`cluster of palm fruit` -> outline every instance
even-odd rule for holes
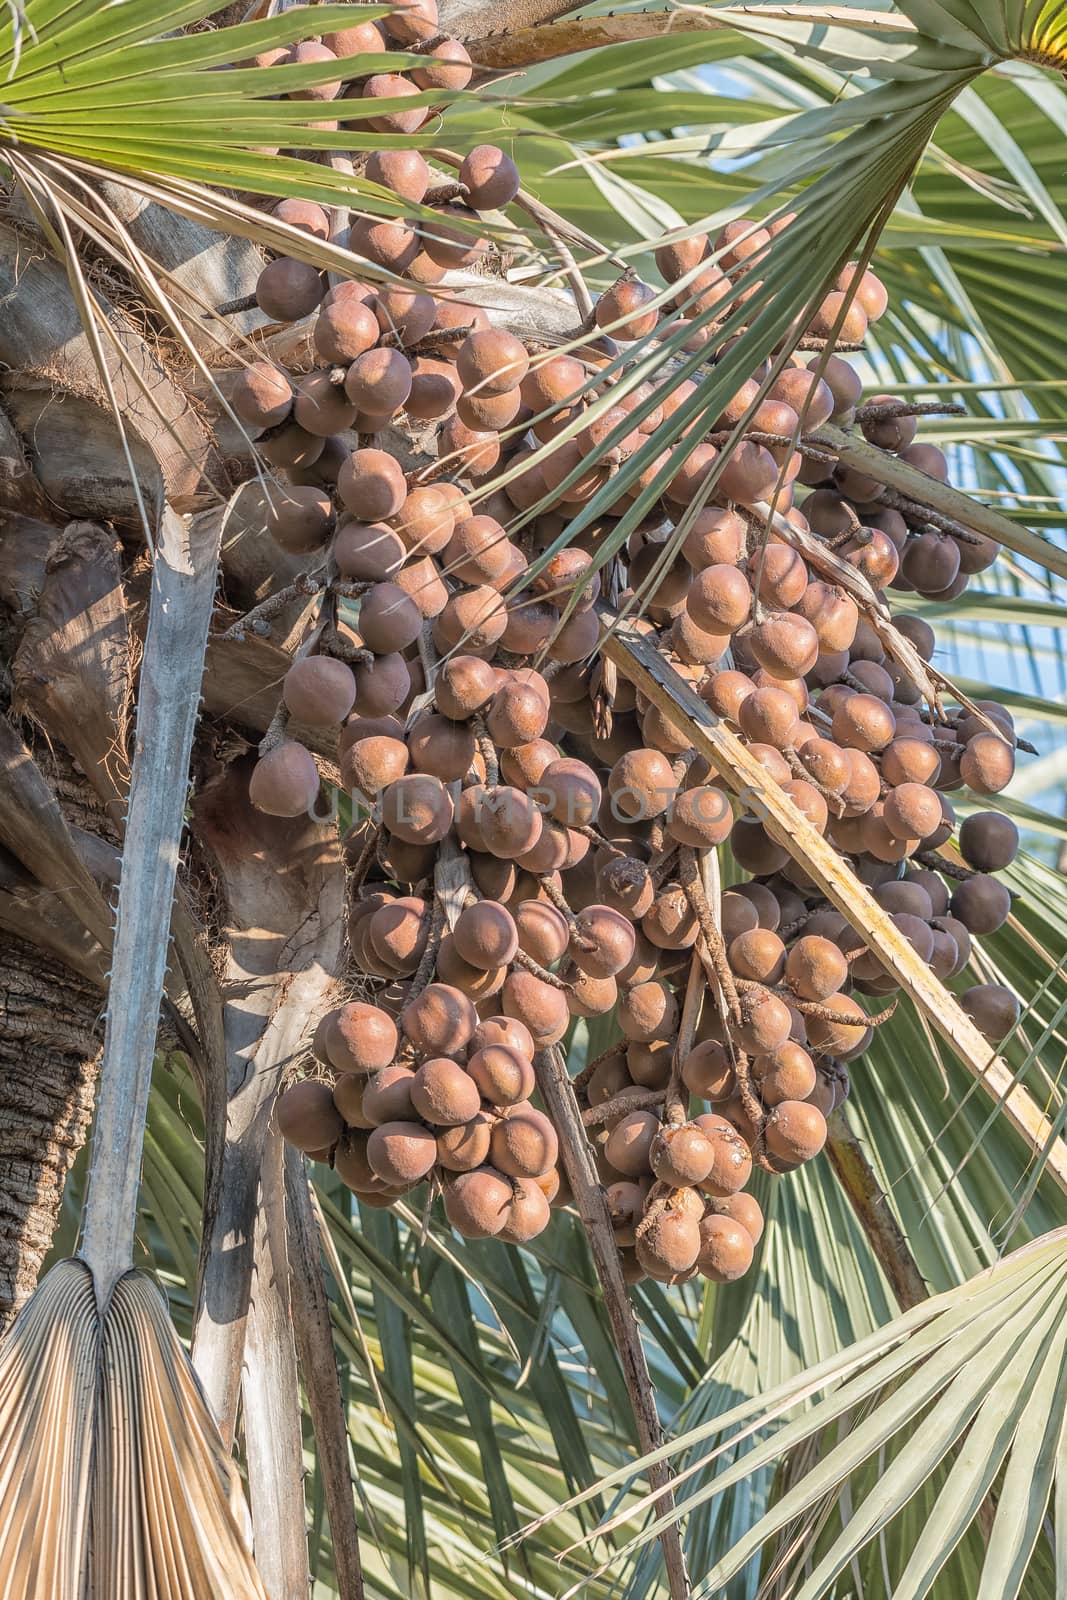
[[[848,268],[806,328],[805,343],[759,396],[770,369],[754,372],[699,440],[672,444],[599,520],[528,575],[574,515],[695,391],[689,380],[640,385],[552,449],[552,441],[614,384],[626,343],[731,302],[775,231],[746,220],[656,252],[666,290],[626,274],[605,291],[570,354],[493,324],[471,289],[450,289],[446,274],[486,249],[469,224],[517,194],[517,173],[503,152],[482,146],[440,192],[424,158],[411,149],[371,156],[367,174],[407,201],[436,203],[442,224],[354,223],[351,250],[408,283],[327,282],[299,261],[273,261],[260,279],[259,304],[274,321],[308,320],[319,368],[291,374],[267,360],[243,368],[232,399],[272,474],[264,530],[284,551],[321,556],[325,610],[285,676],[282,706],[251,779],[252,802],[277,816],[313,809],[322,775],[309,746],[336,737],[336,774],[358,810],[345,842],[352,874],[348,940],[357,993],[319,1026],[312,1070],[280,1098],[282,1132],[374,1205],[430,1183],[460,1233],[526,1242],[571,1195],[557,1167],[560,1131],[535,1104],[538,1054],[560,1046],[574,1020],[612,1013],[622,1040],[575,1082],[628,1278],[733,1280],[748,1268],[764,1219],[745,1187],[755,1166],[781,1174],[814,1157],[896,982],[671,715],[597,658],[602,582],[616,609],[641,600],[641,629],[858,875],[922,959],[946,981],[968,966],[971,936],[993,933],[1010,914],[1010,893],[993,875],[1012,861],[1019,841],[1011,821],[993,810],[969,815],[958,829],[959,859],[939,853],[957,832],[950,793],[995,794],[1011,780],[1016,742],[1010,713],[996,704],[927,707],[891,637],[931,661],[935,636],[920,616],[896,615],[892,637],[863,605],[895,591],[949,599],[997,556],[994,544],[837,461],[818,429],[833,421],[943,482],[945,457],[916,438],[919,408],[882,396],[864,403],[859,377],[837,348],[858,345],[887,300],[875,274]],[[678,463],[660,502],[600,573],[596,555],[621,516],[674,453]],[[988,1039],[1000,1041],[1019,1019],[1014,994],[987,983],[960,998]],[[703,862],[726,842],[744,880],[709,905]],[[396,41],[434,40],[432,0],[409,13],[420,20],[359,25]],[[435,460],[407,472],[392,445],[398,427],[434,439]],[[713,324],[695,327],[687,343],[721,359]],[[322,221],[284,201],[286,219],[320,232]],[[348,93],[395,98],[371,77]]]

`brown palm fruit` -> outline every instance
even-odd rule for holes
[[[443,560],[446,574],[457,578],[468,584],[494,584],[507,569],[509,558],[508,552],[512,549],[500,523],[492,516],[474,516],[456,524],[451,538],[444,551]]]
[[[535,1080],[530,1057],[525,1053],[505,1043],[490,1043],[469,1055],[468,1072],[478,1088],[482,1098],[489,1104],[497,1107],[512,1106],[529,1099],[535,1088]]]
[[[443,1197],[446,1216],[453,1227],[464,1237],[474,1239],[492,1237],[500,1233],[507,1221],[514,1191],[512,1184],[491,1167],[486,1166],[470,1171],[461,1172],[453,1181],[445,1186]]]
[[[745,543],[745,525],[738,513],[713,506],[704,506],[697,512],[691,523],[682,546],[682,554],[696,573],[715,565],[732,565],[739,560]]]
[[[456,401],[456,416],[470,429],[487,431],[491,430],[502,431],[508,428],[518,415],[522,405],[520,393],[517,388],[498,395],[493,395],[477,391],[471,394],[462,393]]]
[[[440,983],[431,983],[401,1010],[400,1027],[419,1055],[429,1058],[458,1055],[466,1046],[477,1023],[477,1015],[470,999],[454,987]]]
[[[814,628],[822,652],[833,652],[848,650],[854,641],[859,615],[855,601],[841,588],[822,581],[816,581],[809,584],[794,607],[796,614],[803,618]]]
[[[496,146],[487,144],[474,147],[466,156],[460,166],[458,178],[468,189],[467,201],[473,209],[480,212],[501,209],[514,199],[520,185],[518,169],[510,158]]]
[[[828,820],[828,811],[827,802],[815,788],[804,780],[790,780],[781,784],[782,791],[787,796],[806,819],[820,834],[825,832]],[[797,870],[787,867],[786,871]]]
[[[366,581],[374,581],[393,577],[406,560],[405,544],[395,532],[382,523],[365,524],[354,520],[348,520],[341,525],[335,537],[332,552],[342,578]]]
[[[284,62],[299,65],[335,64],[337,60],[334,51],[324,44],[314,40],[308,40],[289,46],[285,54]],[[289,98],[300,100],[327,101],[334,99],[342,92],[342,82],[341,78],[289,91]]]
[[[357,665],[354,670],[357,690],[357,700],[362,717],[380,718],[399,708],[407,698],[411,690],[411,680],[407,664],[398,651],[376,656],[372,663]],[[398,723],[396,733],[402,731]]]
[[[433,637],[436,647],[443,653],[462,647],[469,652],[487,650],[498,643],[507,626],[507,610],[499,594],[491,587],[480,585],[452,595],[444,609],[434,622]]]
[[[380,73],[365,79],[360,87],[362,99],[375,102],[376,114],[361,120],[360,126],[368,127],[377,132],[412,134],[421,127],[428,113],[425,107],[417,107],[388,110],[389,103],[396,100],[406,100],[418,95],[418,89],[409,79],[397,73]]]
[[[330,230],[329,217],[325,208],[312,202],[287,197],[271,208],[271,214],[280,221],[301,230],[320,240],[328,240]]]
[[[440,1166],[451,1172],[468,1172],[482,1166],[488,1159],[490,1146],[491,1124],[489,1118],[480,1112],[467,1123],[437,1130],[437,1160]]]
[[[636,1230],[641,1220],[647,1193],[647,1184],[621,1179],[607,1186],[606,1199],[616,1244],[621,1247],[632,1246],[636,1239]]]
[[[418,1115],[414,1108],[411,1096],[411,1086],[415,1075],[409,1068],[394,1062],[368,1079],[355,1081],[362,1083],[361,1111],[371,1127],[390,1122],[416,1120]]]
[[[809,1054],[801,1045],[788,1039],[777,1051],[752,1058],[752,1075],[758,1093],[766,1106],[774,1106],[786,1101],[805,1100],[816,1087],[816,1070]]]
[[[370,448],[362,448],[352,452],[338,476],[338,492],[347,510],[361,520],[369,522],[380,521],[395,517],[403,507],[407,490],[403,472],[398,462],[384,451]]]
[[[378,655],[391,654],[404,650],[418,639],[422,628],[422,617],[415,603],[394,583],[380,582],[363,595],[360,605],[358,627],[365,646]]]
[[[415,972],[426,946],[430,924],[429,909],[424,901],[416,896],[400,897],[373,913],[367,923],[367,937],[383,964],[397,973],[405,976]]]
[[[684,238],[664,243],[656,248],[655,257],[657,268],[668,283],[673,283],[698,266],[708,256],[710,245],[706,233],[697,233]]]
[[[569,1010],[572,1016],[588,1019],[611,1012],[617,1003],[618,987],[614,977],[596,978],[582,972],[573,962],[568,962],[561,971],[561,976],[570,986],[566,996]]]
[[[504,1013],[522,1022],[532,1035],[537,1049],[546,1049],[562,1040],[570,1023],[570,1015],[565,992],[549,985],[534,975],[520,968],[510,972],[503,986],[502,1001]]]
[[[504,906],[491,900],[483,900],[465,908],[460,914],[453,931],[456,948],[463,959],[479,969],[489,970],[510,964],[519,949],[519,936],[514,918]]]
[[[510,861],[523,855],[535,846],[544,827],[543,818],[530,797],[521,790],[506,785],[480,791],[480,802],[477,806],[476,821],[485,852]]]
[[[547,726],[549,711],[547,685],[543,694],[532,682],[514,681],[503,684],[496,692],[486,714],[486,726],[495,746],[502,748],[515,748],[540,737]]]
[[[683,888],[677,884],[666,884],[657,894],[650,910],[642,920],[642,931],[652,944],[663,950],[679,950],[691,948],[696,941],[699,931],[697,916]]]
[[[748,619],[752,603],[752,592],[745,575],[734,566],[723,563],[716,563],[697,572],[686,600],[686,610],[698,628],[709,633],[731,633]]]
[[[724,940],[728,944],[740,934],[761,925],[758,912],[754,901],[745,895],[735,891],[727,891],[721,898],[721,929]]]
[[[752,1160],[748,1143],[725,1117],[717,1113],[704,1113],[694,1119],[714,1148],[714,1160],[708,1175],[699,1185],[703,1192],[717,1198],[734,1194],[743,1188],[751,1178]]]
[[[445,89],[456,91],[464,89],[470,81],[473,74],[470,56],[462,44],[454,38],[445,38],[425,50],[421,58],[423,63],[411,70],[411,77],[418,88],[426,90]]]
[[[793,1019],[786,1004],[767,990],[745,990],[741,998],[741,1023],[737,1031],[738,1040],[744,1050],[751,1055],[766,1054],[778,1049],[789,1038]]]
[[[850,1059],[865,1049],[871,1034],[863,1008],[849,996],[834,993],[821,1002],[824,1009],[834,1012],[839,1020],[831,1022],[824,1018],[811,1016],[806,1019],[810,1045],[815,1053]]]
[[[498,1236],[509,1243],[518,1244],[526,1243],[544,1231],[552,1217],[549,1200],[537,1179],[514,1179],[513,1194],[505,1222]]]
[[[765,884],[750,882],[737,886],[735,893],[748,900],[755,907],[759,926],[775,931],[781,926],[781,905],[774,891]]]
[[[412,1103],[418,1116],[433,1126],[454,1126],[470,1122],[480,1111],[480,1095],[477,1086],[464,1067],[447,1058],[431,1058],[415,1072],[410,1088]]]
[[[905,733],[893,739],[882,752],[881,767],[884,780],[890,786],[909,784],[927,784],[937,778],[941,763],[937,752],[924,738],[911,736]]]
[[[410,773],[392,783],[381,793],[381,816],[384,827],[406,843],[420,845],[438,843],[448,832],[453,820],[453,806],[451,798],[439,779],[430,774]]]
[[[721,844],[730,835],[734,821],[733,811],[728,796],[715,786],[700,785],[677,794],[666,824],[666,832],[680,844],[699,849]]]
[[[318,798],[320,782],[318,768],[310,752],[296,741],[284,740],[256,762],[249,783],[249,800],[256,809],[268,815],[284,817],[295,817],[310,813]]]
[[[445,716],[455,720],[464,720],[487,706],[496,691],[497,681],[496,669],[487,661],[470,655],[456,655],[442,664],[434,684],[435,697],[438,708]]]
[[[299,721],[312,726],[326,727],[340,724],[348,715],[355,701],[356,685],[351,669],[342,661],[322,656],[311,656],[295,661],[284,677],[282,691],[283,699],[291,715]]]
[[[981,984],[969,988],[960,995],[960,1004],[986,1039],[993,1045],[1000,1044],[1017,1025],[1020,1017],[1020,1004],[1013,992],[1005,986],[994,984]]]
[[[960,777],[971,790],[979,794],[994,794],[1003,790],[1012,779],[1015,763],[1013,747],[996,734],[982,731],[969,739],[960,756]]]
[[[570,618],[560,623],[546,645],[546,653],[551,660],[565,664],[571,664],[584,660],[592,654],[599,640],[599,621],[594,611],[576,611]]]
[[[631,1080],[636,1086],[644,1088],[666,1088],[671,1075],[673,1056],[673,1044],[663,1040],[646,1043],[631,1041],[626,1047],[625,1059],[627,1071]]]
[[[528,900],[516,907],[514,917],[519,947],[542,966],[548,967],[563,957],[568,948],[570,937],[569,925],[559,910],[548,902]]]
[[[411,363],[401,351],[391,348],[369,348],[349,365],[344,384],[344,391],[350,403],[364,417],[387,419],[403,408],[411,392],[412,380]],[[377,339],[379,332],[374,314],[368,312]]]
[[[680,1282],[693,1275],[700,1246],[698,1218],[678,1208],[669,1208],[658,1212],[641,1226],[635,1245],[635,1256],[643,1271],[655,1280],[666,1283]]]
[[[800,1164],[816,1156],[825,1144],[827,1133],[825,1117],[817,1107],[805,1101],[792,1101],[786,1100],[776,1106],[767,1121],[764,1131],[765,1143],[769,1156],[791,1166]]]
[[[345,1125],[335,1104],[330,1087],[321,1081],[306,1079],[292,1085],[279,1096],[277,1104],[277,1125],[286,1141],[306,1153],[328,1151],[341,1137]]]
[[[1019,842],[1018,829],[1009,817],[993,812],[973,814],[964,820],[959,829],[959,848],[964,860],[972,869],[985,873],[1001,870],[1011,864],[1017,854]]]
[[[454,368],[448,363],[433,358],[419,357],[413,362],[411,390],[405,408],[409,416],[421,420],[435,420],[446,415],[453,407],[460,390],[460,384]]]
[[[728,1099],[736,1090],[735,1074],[725,1048],[718,1040],[706,1040],[692,1047],[682,1064],[682,1082],[691,1093],[712,1102]]]
[[[574,829],[589,825],[596,819],[603,796],[600,783],[591,767],[583,761],[568,757],[559,758],[553,751],[553,760],[544,766],[537,779],[533,792],[538,801],[546,807],[549,814],[564,827]]]
[[[626,916],[605,905],[593,904],[578,912],[572,930],[572,958],[581,971],[594,978],[614,977],[625,969],[634,955],[636,940],[632,924]]]
[[[452,269],[475,265],[486,253],[489,241],[478,233],[476,226],[478,219],[469,209],[457,204],[445,204],[434,207],[434,220],[423,224],[420,230],[423,250],[430,260],[440,267]]]
[[[535,1051],[534,1041],[528,1029],[515,1018],[497,1015],[480,1020],[468,1046],[470,1057],[489,1046],[503,1045],[531,1061]]]
[[[337,1079],[332,1090],[334,1103],[342,1119],[347,1127],[366,1131],[376,1125],[376,1120],[369,1117],[363,1109],[363,1098],[365,1090],[371,1080],[354,1073],[343,1073]]]
[[[361,1002],[349,1002],[330,1014],[326,1043],[330,1063],[338,1072],[367,1074],[376,1073],[391,1063],[396,1053],[398,1038],[396,1026],[391,1017],[379,1007]]]
[[[344,1184],[362,1197],[366,1193],[385,1190],[385,1186],[370,1165],[367,1154],[369,1132],[353,1128],[345,1131],[334,1153],[334,1171]]]
[[[475,1001],[485,1000],[500,992],[507,975],[507,967],[486,969],[477,967],[465,961],[458,952],[453,935],[446,933],[441,939],[436,958],[437,978],[442,982],[456,987]]]
[[[674,1189],[700,1184],[708,1176],[715,1161],[715,1147],[705,1131],[694,1122],[676,1125],[665,1125],[660,1128],[650,1147],[649,1160],[654,1176]]]
[[[808,570],[803,558],[798,551],[785,544],[773,543],[753,552],[747,563],[748,576],[762,602],[775,610],[784,611],[797,606],[808,589]]]
[[[713,1214],[728,1217],[742,1225],[751,1237],[754,1245],[758,1244],[764,1230],[764,1216],[758,1203],[751,1194],[740,1192],[716,1201]]]
[[[816,784],[835,795],[843,794],[849,782],[852,770],[848,758],[833,741],[817,736],[796,747],[800,762]]]
[[[711,1282],[726,1283],[737,1281],[748,1271],[752,1263],[755,1245],[752,1235],[742,1222],[731,1216],[711,1213],[699,1221],[700,1248],[696,1261],[697,1271]]]
[[[573,357],[565,355],[552,355],[531,365],[521,384],[521,394],[524,403],[535,413],[554,408],[572,401],[588,381],[586,371],[582,363]]]
[[[586,1085],[586,1096],[590,1107],[604,1105],[616,1099],[618,1095],[632,1089],[633,1085],[624,1054],[613,1053],[595,1067]],[[605,1127],[609,1129],[615,1123],[606,1123]]]
[[[901,839],[925,839],[938,830],[942,822],[941,798],[934,790],[921,783],[906,782],[891,788],[885,796],[883,818],[886,826],[895,837]]]
[[[619,1027],[627,1039],[642,1042],[648,1042],[673,1035],[677,1025],[678,1011],[676,999],[666,984],[658,981],[646,981],[635,984],[620,996],[617,1014]]]
[[[371,181],[391,190],[402,198],[417,204],[421,202],[430,184],[430,170],[421,154],[415,149],[383,150],[372,152],[367,161],[364,174]]]
[[[612,1168],[627,1178],[642,1178],[651,1173],[651,1150],[660,1130],[659,1119],[650,1111],[634,1111],[623,1117],[609,1133],[604,1148],[606,1157]]]
[[[529,370],[529,358],[521,341],[505,330],[490,328],[472,333],[464,340],[457,353],[456,362],[457,372],[466,390],[472,392],[500,395],[519,387]]]
[[[735,975],[749,981],[772,985],[780,983],[786,967],[786,948],[777,934],[767,929],[757,928],[734,939],[727,948],[728,960]]]
[[[647,821],[664,814],[678,786],[668,759],[660,752],[641,749],[626,751],[612,767],[607,784],[613,816]]]
[[[468,726],[427,711],[419,716],[407,733],[407,743],[413,767],[418,771],[431,773],[445,783],[457,782],[469,771],[475,755],[475,740],[473,732]]]
[[[627,987],[636,987],[650,982],[659,975],[661,968],[669,965],[669,959],[649,941],[642,931],[636,929],[637,939],[634,957],[618,978],[620,984]],[[633,1025],[641,1024],[641,1032],[649,1004],[655,1005],[654,1001],[640,1000]],[[652,1043],[653,1040],[633,1040],[639,1043]]]
[[[859,750],[845,749],[843,753],[848,761],[850,772],[849,780],[841,793],[846,818],[863,816],[876,802],[881,788],[881,782],[878,769],[867,754]]]
[[[273,486],[266,514],[266,532],[279,547],[293,554],[301,554],[316,550],[326,541],[333,521],[333,508],[329,496],[318,489],[306,486]]]
[[[325,278],[316,268],[307,263],[286,257],[279,257],[263,268],[257,280],[255,293],[258,306],[272,321],[295,322],[311,314],[319,305],[326,291]]]
[[[559,1152],[557,1135],[549,1118],[527,1102],[508,1107],[493,1127],[491,1134],[490,1159],[495,1169],[512,1178],[536,1178],[545,1174],[555,1166]]]
[[[814,665],[819,653],[819,642],[814,627],[798,614],[782,612],[768,616],[753,629],[746,639],[746,646],[761,666],[775,678],[802,678]]]
[[[650,908],[655,896],[655,888],[644,863],[634,857],[613,856],[597,872],[597,890],[603,903],[633,920],[641,918]]]
[[[737,716],[738,723],[745,738],[781,751],[790,749],[794,743],[799,723],[796,704],[784,688],[766,687],[752,690],[741,703]]]
[[[909,540],[901,562],[901,571],[910,584],[921,593],[938,593],[950,585],[959,573],[960,561],[959,544],[949,535],[931,530]]]
[[[609,329],[614,339],[627,342],[646,337],[655,329],[659,316],[658,310],[645,308],[657,297],[657,291],[628,273],[601,295],[595,307],[595,317],[598,326]]]
[[[951,897],[950,908],[952,916],[964,925],[971,934],[981,935],[993,933],[1004,924],[1011,910],[1011,895],[1007,888],[990,875],[980,874],[956,885]]]
[[[377,1177],[383,1182],[390,1185],[412,1184],[427,1175],[436,1161],[437,1147],[434,1134],[417,1122],[397,1120],[383,1124],[375,1128],[368,1137],[366,1149],[368,1163]]]
[[[271,428],[284,421],[292,409],[293,391],[289,379],[283,371],[268,361],[253,362],[240,369],[230,394],[230,403],[237,416],[243,421],[256,428]]]
[[[832,734],[839,744],[864,753],[876,752],[885,748],[893,739],[895,732],[895,720],[892,712],[884,702],[872,695],[854,692],[839,702],[832,715]]]
[[[848,963],[838,945],[830,940],[816,935],[805,934],[789,949],[785,966],[785,977],[789,985],[800,998],[819,1003],[840,990],[848,979]]]

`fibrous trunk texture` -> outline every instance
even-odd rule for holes
[[[12,934],[0,930],[0,1328],[6,1325],[34,1288],[57,1224],[66,1178],[88,1132],[99,1053],[100,992],[92,984]]]

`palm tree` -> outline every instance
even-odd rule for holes
[[[902,944],[884,949],[909,997],[869,1050],[824,1159],[762,1192],[770,1220],[755,1273],[742,1285],[635,1291],[646,1383],[598,1281],[580,1218],[565,1211],[528,1252],[458,1240],[404,1207],[379,1213],[285,1154],[269,1118],[278,1083],[337,978],[344,868],[329,829],[238,812],[240,757],[270,725],[285,656],[269,639],[227,640],[228,625],[291,581],[242,525],[240,487],[251,468],[225,418],[203,404],[228,363],[216,308],[243,304],[272,245],[343,271],[344,258],[205,183],[381,209],[382,201],[337,165],[249,155],[245,147],[287,143],[239,74],[208,75],[301,31],[286,13],[235,36],[203,29],[209,6],[69,7],[33,0],[4,24],[10,203],[0,234],[4,315],[3,625],[17,733],[8,728],[0,803],[2,967],[0,1305],[15,1310],[35,1283],[67,1189],[56,1252],[72,1249],[85,1182],[74,1160],[89,1120],[129,780],[130,706],[150,589],[143,545],[159,543],[164,502],[221,558],[222,584],[207,654],[190,839],[178,881],[137,1223],[137,1260],[162,1282],[221,1431],[246,1472],[256,1563],[271,1599],[298,1593],[309,1571],[321,1596],[604,1594],[680,1594],[649,1450],[657,1414],[666,1429],[694,1594],[836,1594],[1051,1595],[1061,1551],[1064,1265],[1063,882],[1039,854],[1064,840],[1056,754],[1040,757],[1005,800],[1035,849],[1010,869],[1015,911],[977,960],[1033,1003],[997,1065]],[[441,27],[466,41],[480,87],[445,110],[439,143],[457,153],[489,138],[513,152],[532,202],[515,215],[569,288],[529,288],[520,265],[501,301],[514,317],[606,287],[625,260],[644,274],[651,239],[790,203],[804,223],[774,248],[743,360],[763,354],[850,257],[871,249],[893,307],[868,350],[872,386],[959,400],[964,413],[931,422],[971,493],[948,506],[1013,551],[1001,578],[938,619],[949,674],[974,696],[987,676],[1047,753],[1062,726],[1060,431],[1065,408],[1060,273],[1067,203],[1055,138],[1066,122],[1064,7],[908,0],[889,12],[815,6],[584,14],[536,3],[513,8],[441,7]],[[618,668],[677,710],[678,693],[620,628],[608,648]],[[598,1022],[571,1041],[574,1068],[611,1039]],[[801,842],[860,919],[863,901]],[[306,862],[299,872],[247,871],[254,860]],[[234,342],[256,319],[227,311]]]

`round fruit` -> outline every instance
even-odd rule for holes
[[[339,1140],[345,1125],[328,1084],[315,1080],[307,1079],[293,1085],[279,1096],[276,1111],[278,1128],[287,1142],[306,1153],[329,1149]]]
[[[390,1064],[396,1054],[398,1039],[396,1026],[391,1017],[379,1007],[362,1002],[351,1002],[330,1013],[325,1036],[326,1049],[330,1063],[337,1071],[367,1074],[376,1073]]]
[[[310,752],[302,744],[287,740],[280,743],[256,762],[249,783],[249,799],[256,809],[272,816],[295,817],[311,813],[319,793],[320,780],[317,766]]]
[[[991,1044],[999,1044],[1015,1027],[1019,1020],[1021,1007],[1017,998],[1006,986],[994,984],[975,985],[960,995],[960,1005],[971,1018],[979,1030]]]
[[[764,1137],[768,1153],[779,1160],[791,1164],[798,1164],[811,1159],[822,1149],[827,1137],[827,1128],[824,1116],[815,1106],[803,1101],[787,1101],[776,1106],[765,1126]]]
[[[506,1043],[486,1044],[469,1057],[467,1070],[477,1086],[483,1100],[496,1107],[512,1106],[528,1100],[536,1085],[530,1057]]]
[[[713,1214],[704,1217],[699,1224],[700,1249],[695,1262],[699,1272],[712,1282],[721,1283],[733,1282],[744,1275],[751,1265],[754,1253],[754,1240],[747,1228],[739,1221],[728,1215]]]
[[[528,1104],[524,1103],[508,1108],[492,1129],[490,1150],[492,1164],[499,1171],[512,1178],[536,1178],[546,1173],[555,1165],[558,1158],[558,1138],[548,1117]]]
[[[417,1069],[410,1087],[411,1098],[416,1114],[431,1125],[448,1127],[469,1123],[480,1111],[480,1095],[477,1085],[464,1067],[447,1058],[432,1058]]]
[[[340,724],[349,714],[356,699],[356,684],[351,668],[342,661],[323,656],[310,656],[294,662],[286,674],[282,691],[286,706],[293,717],[311,726],[326,727]]]
[[[400,1015],[400,1027],[419,1054],[425,1057],[456,1056],[465,1048],[477,1024],[477,1014],[469,998],[456,988],[440,983],[432,983],[405,1006]]]
[[[487,970],[510,964],[519,949],[519,937],[514,919],[505,906],[493,901],[486,900],[466,907],[459,917],[452,932],[459,954],[473,966]]]
[[[413,1183],[426,1176],[436,1162],[437,1146],[434,1134],[419,1123],[408,1121],[395,1121],[380,1125],[370,1132],[367,1143],[367,1159],[375,1175],[386,1184],[397,1185]]]
[[[513,1185],[490,1167],[481,1167],[475,1170],[461,1173],[454,1181],[446,1185],[443,1196],[445,1213],[452,1226],[463,1236],[470,1239],[489,1238],[499,1234],[507,1222],[513,1195]]]

